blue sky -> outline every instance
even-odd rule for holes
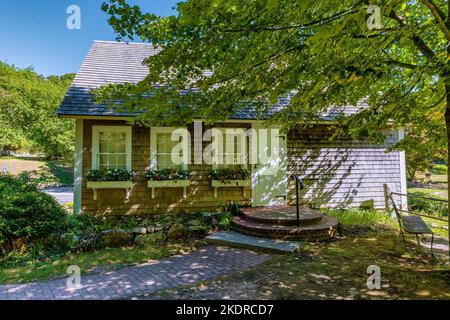
[[[108,16],[99,9],[104,0],[15,0],[13,1],[1,1],[0,6],[0,61],[22,68],[33,66],[35,71],[46,76],[53,74],[60,75],[77,71],[93,40],[115,40],[115,35],[112,29],[107,23]],[[160,15],[166,15],[175,14],[175,10],[171,10],[179,0],[129,0],[129,3],[139,5],[144,12],[150,12]],[[78,5],[81,10],[81,30],[69,30],[66,26],[66,21],[69,16],[66,12],[67,7],[71,5]]]

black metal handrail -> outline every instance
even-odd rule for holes
[[[299,186],[301,190],[302,189],[304,188],[303,184],[301,180],[297,175],[294,174],[290,176],[292,180],[295,180],[296,184],[296,207],[297,223],[297,227],[301,226],[300,225],[300,221],[299,206]]]

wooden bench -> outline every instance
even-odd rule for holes
[[[420,216],[414,215],[401,215],[399,210],[398,210],[395,202],[392,198],[392,195],[390,195],[390,199],[392,202],[394,209],[400,228],[400,230],[406,251],[407,247],[403,231],[410,234],[415,234],[418,246],[420,251],[421,246],[419,239],[419,235],[431,235],[431,254],[434,256],[433,250],[434,234],[430,227],[428,226]]]

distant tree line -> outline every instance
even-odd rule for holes
[[[32,68],[22,69],[0,62],[0,152],[4,154],[10,151],[25,151],[44,154],[48,159],[63,159],[71,161],[74,149],[74,126],[73,121],[56,117],[56,111],[68,88],[75,75],[69,74],[61,76],[54,76],[44,77],[36,73]]]

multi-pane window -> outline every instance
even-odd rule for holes
[[[215,160],[214,166],[217,168],[234,168],[241,167],[246,164],[247,160],[247,137],[243,129],[232,129],[218,128],[216,132],[215,139],[217,139],[217,143],[215,147],[215,151],[213,151]],[[220,135],[220,138],[217,136]]]
[[[172,168],[180,164],[175,164],[172,158],[172,153],[178,141],[171,141],[171,133],[162,132],[157,134],[156,160],[158,169]]]
[[[126,169],[126,134],[123,132],[100,132],[99,135],[98,169]]]
[[[93,126],[93,140],[92,167],[99,170],[108,169],[124,169],[131,170],[131,127],[117,126],[108,127],[106,126]]]
[[[186,169],[187,161],[187,152],[189,143],[186,129],[180,129],[179,133],[174,134],[175,128],[165,127],[155,127],[151,129],[151,167],[158,170],[176,167]]]

